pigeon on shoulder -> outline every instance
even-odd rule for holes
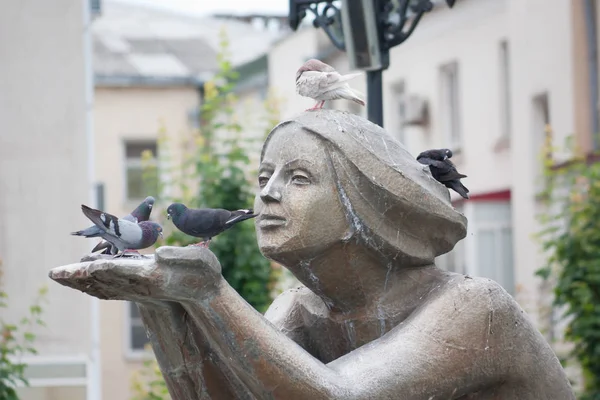
[[[154,197],[148,196],[131,213],[123,217],[124,220],[136,223],[149,220],[150,215],[155,201]],[[100,237],[103,231],[98,226],[94,225],[89,228],[72,233],[73,235],[84,236],[88,238],[95,237]],[[92,249],[92,253],[103,249],[105,250],[101,253],[115,255],[118,251],[116,247],[104,240],[99,243]]]
[[[322,109],[326,100],[347,99],[364,106],[365,102],[359,95],[359,93],[354,90],[346,82],[363,74],[361,73],[355,73],[343,75],[339,73],[331,66],[317,59],[310,59],[303,64],[297,71],[296,76],[296,92],[301,96],[311,98],[317,101],[316,105],[306,111]]]
[[[163,235],[161,225],[152,221],[144,221],[137,223],[124,219],[120,219],[110,214],[89,207],[85,205],[81,205],[82,211],[86,217],[92,221],[101,231],[99,236],[123,253],[132,252],[137,253],[137,250],[146,248],[151,246],[157,241],[158,237]],[[76,231],[71,234],[77,234]]]
[[[256,217],[252,209],[242,209],[234,211],[230,211],[223,209],[213,209],[209,208],[199,209],[191,209],[180,203],[173,203],[167,209],[167,218],[172,220],[175,226],[182,232],[191,236],[202,238],[204,240],[194,245],[208,248],[211,238],[230,228],[234,225],[245,220]]]
[[[460,194],[463,198],[468,199],[468,195],[469,191],[460,181],[461,178],[466,178],[467,176],[459,173],[454,165],[450,160],[453,154],[451,150],[447,149],[434,149],[425,151],[419,154],[417,158],[417,161],[424,165],[428,165],[431,173],[434,179]]]

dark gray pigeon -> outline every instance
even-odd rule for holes
[[[110,214],[89,207],[84,205],[80,205],[85,216],[89,218],[101,231],[100,236],[124,254],[133,251],[146,248],[152,246],[157,240],[159,235],[162,236],[162,227],[158,223],[150,221],[143,221],[138,223],[118,218]]]
[[[230,211],[223,209],[213,209],[209,208],[201,209],[190,209],[183,204],[179,203],[173,203],[167,209],[167,218],[172,220],[175,226],[182,232],[191,236],[202,238],[204,240],[195,245],[207,247],[213,237],[230,228],[237,223],[256,216],[251,209],[242,209],[234,211]]]
[[[450,160],[453,154],[451,150],[447,149],[435,149],[422,152],[417,158],[417,161],[424,165],[428,165],[434,179],[460,194],[463,198],[468,199],[468,195],[469,191],[460,181],[461,178],[465,178],[468,176],[458,173],[458,172],[455,166]]]
[[[136,223],[149,220],[150,215],[155,201],[154,197],[148,196],[138,207],[129,214],[123,217],[124,220]],[[86,229],[78,231],[72,233],[72,235],[83,236],[88,238],[93,237],[100,237],[103,231],[98,226],[94,225]],[[106,241],[102,241],[94,247],[91,252],[93,253],[100,250],[104,249],[103,254],[111,254],[113,255],[117,253],[117,248]]]

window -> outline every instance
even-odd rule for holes
[[[510,97],[511,92],[510,89],[510,69],[509,46],[507,40],[500,41],[499,52],[499,64],[500,76],[499,82],[500,86],[499,90],[500,96],[500,115],[501,139],[510,137],[511,114]]]
[[[29,383],[26,388],[19,384],[16,390],[20,398],[45,400],[56,399],[83,400],[93,398],[87,396],[92,386],[92,378],[91,373],[92,363],[87,356],[61,356],[57,355],[51,356],[35,355],[37,356],[27,356],[15,361],[22,362],[26,365],[24,374]]]
[[[479,202],[471,204],[473,208],[471,214],[473,231],[475,260],[477,271],[476,275],[489,278],[500,284],[508,292],[514,295],[515,288],[513,260],[511,206],[509,201],[490,201],[488,202]]]
[[[533,153],[531,158],[534,164],[533,167],[535,183],[536,195],[543,191],[546,183],[543,173],[543,166],[542,162],[544,158],[552,157],[552,154],[547,152],[546,144],[551,138],[549,104],[548,94],[544,93],[533,97],[532,135]]]
[[[489,201],[480,201],[473,200],[454,207],[460,212],[464,213],[468,220],[468,232],[466,237],[458,243],[452,251],[437,258],[436,263],[439,267],[453,272],[489,278],[501,285],[508,292],[513,295],[515,291],[511,206],[510,201],[505,200]]]
[[[458,242],[455,246],[453,250],[445,254],[440,256],[436,259],[436,263],[439,267],[449,271],[458,273],[463,274],[467,274],[467,269],[465,263],[465,244],[467,237]],[[462,213],[464,212],[462,204],[454,206],[456,210]]]
[[[137,201],[151,195],[158,198],[158,194],[157,145],[157,141],[133,141],[125,143],[126,169],[126,196],[127,200]]]
[[[458,64],[455,62],[445,65],[440,68],[441,84],[441,128],[444,136],[443,137],[444,142],[448,144],[447,147],[451,148],[454,152],[459,152],[462,146],[462,137],[460,123],[459,90]]]
[[[127,302],[126,304],[127,308],[126,315],[128,333],[127,344],[127,352],[130,354],[140,353],[145,351],[145,347],[148,341],[146,330],[142,322],[141,316],[137,305],[133,302]]]
[[[396,138],[408,148],[408,146],[405,128],[406,118],[406,96],[405,85],[403,82],[396,86],[394,93],[395,101],[397,122],[396,127]]]

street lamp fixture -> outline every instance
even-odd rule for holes
[[[315,28],[322,28],[335,47],[348,53],[351,69],[359,69],[367,72],[367,112],[369,120],[383,127],[382,80],[382,71],[389,67],[389,52],[391,48],[404,42],[412,34],[424,13],[431,11],[435,1],[429,0],[289,0],[289,25],[295,31],[309,11],[314,17],[313,24]],[[449,7],[454,7],[455,0],[444,0]]]

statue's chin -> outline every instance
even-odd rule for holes
[[[268,245],[259,245],[259,248],[262,254],[267,258],[280,264],[284,265],[288,262],[290,262],[290,256],[289,252],[285,252],[280,246],[272,245],[266,244]]]

